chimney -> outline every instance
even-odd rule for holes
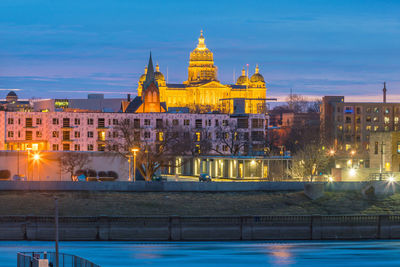
[[[387,91],[386,86],[386,82],[384,82],[383,95],[383,103],[386,103],[386,93]]]
[[[127,101],[130,102],[131,100],[131,95],[129,94],[127,94]]]

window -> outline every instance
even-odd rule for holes
[[[378,154],[379,147],[379,143],[377,142],[375,142],[374,149],[374,154]]]
[[[384,129],[386,131],[390,131],[390,127],[389,126],[385,126]]]
[[[64,144],[63,145],[63,151],[69,151],[70,149],[70,144],[66,143]]]
[[[42,123],[42,119],[41,118],[37,118],[36,121],[36,125],[41,125]]]
[[[28,118],[24,119],[26,120],[25,126],[28,127],[32,127],[32,118]]]
[[[140,128],[140,119],[134,119],[134,128]]]
[[[373,118],[374,123],[375,122],[379,122],[379,118],[376,116],[374,117]]]
[[[75,118],[74,121],[75,126],[76,125],[80,125],[80,119],[79,118]]]
[[[105,126],[105,119],[103,118],[98,118],[98,128],[104,128]]]
[[[59,132],[57,131],[53,131],[52,134],[53,139],[54,138],[58,138],[59,136]]]
[[[345,108],[345,114],[352,114],[353,112],[353,107],[348,107],[350,106],[346,107]]]
[[[150,126],[150,119],[145,119],[144,122],[145,127],[146,126]]]
[[[7,137],[8,136],[10,138],[14,137],[14,132],[12,131],[8,131]]]
[[[374,110],[375,113],[379,113],[379,108],[377,107],[375,107]]]
[[[115,130],[112,134],[113,138],[118,138],[119,137],[119,133],[116,131]]]
[[[215,122],[215,126],[219,126],[219,122],[216,118]]]
[[[75,131],[74,134],[75,139],[76,138],[80,138],[80,132],[79,131]]]
[[[130,119],[124,119],[124,124],[129,125],[130,125]],[[118,120],[117,123],[118,125]]]
[[[97,150],[100,151],[105,151],[105,144],[98,144]]]
[[[337,128],[338,131],[342,131],[343,130],[343,126],[342,125],[338,125]]]
[[[187,119],[184,120],[184,125],[187,126],[191,125],[190,124],[190,121]]]
[[[164,139],[164,133],[162,132],[158,132],[157,135],[157,141],[163,141]]]
[[[105,131],[99,131],[98,134],[98,140],[101,141],[105,141],[106,137],[106,135]]]
[[[70,139],[70,131],[63,131],[63,140],[65,141],[69,141]]]
[[[113,125],[118,125],[118,119],[113,119]]]
[[[400,154],[400,142],[397,142],[397,153]]]
[[[201,141],[201,133],[199,132],[197,132],[195,133],[196,137],[196,141],[199,141],[197,142]]]
[[[52,121],[53,126],[54,125],[58,125],[59,123],[59,119],[57,118],[53,118]]]
[[[345,123],[351,123],[351,117],[347,116],[345,118]]]
[[[88,152],[89,151],[93,151],[93,144],[88,144],[87,147]]]
[[[367,126],[366,127],[366,131],[371,131],[371,126],[369,125]]]
[[[205,126],[211,126],[211,120],[209,119],[207,120],[205,120]]]
[[[223,120],[222,122],[222,126],[228,126],[228,120]]]
[[[8,124],[14,124],[14,119],[12,118],[8,118]]]
[[[371,113],[372,110],[369,106],[366,110],[367,113]]]
[[[337,116],[337,120],[338,122],[342,122],[342,116]]]
[[[74,147],[75,152],[76,151],[80,151],[80,144],[75,144]]]
[[[92,131],[88,131],[87,134],[88,139],[89,138],[93,138],[94,135]]]
[[[195,122],[195,127],[198,128],[202,128],[202,119],[196,119]]]
[[[90,118],[88,119],[87,120],[87,124],[89,125],[93,125],[93,120],[94,119]]]
[[[394,123],[397,124],[399,123],[399,117],[395,116],[397,117],[394,117]]]
[[[146,139],[150,138],[150,132],[145,132],[144,134],[144,138],[146,138]]]
[[[385,114],[389,114],[390,113],[390,109],[389,108],[385,108]]]
[[[261,119],[252,119],[252,128],[263,128],[263,120]]]
[[[36,131],[36,136],[37,138],[41,138],[42,136],[42,132],[38,131]]]
[[[371,116],[367,116],[366,118],[366,122],[371,122]]]
[[[385,116],[384,118],[384,122],[385,124],[390,123],[390,118]]]
[[[161,129],[163,126],[163,120],[161,119],[156,119],[156,127],[157,129]]]
[[[57,144],[53,144],[52,147],[53,152],[54,151],[58,151],[59,149],[59,145]]]
[[[140,132],[136,131],[134,133],[134,141],[140,141]]]
[[[63,118],[63,128],[69,128],[70,126],[70,119],[68,118]]]
[[[357,107],[356,109],[356,113],[359,114],[361,113],[361,111],[360,107]]]
[[[379,126],[374,126],[374,130],[376,133],[379,129]]]
[[[179,124],[179,120],[175,119],[173,120],[172,121],[172,125],[174,126],[178,126]]]

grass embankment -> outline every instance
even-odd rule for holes
[[[301,192],[256,192],[234,193],[156,193],[86,192],[55,192],[57,193],[17,191],[13,192],[0,192],[0,216],[5,215],[54,215],[54,194],[59,198],[60,216],[96,216],[100,215],[117,216],[175,215],[186,216],[199,216],[254,215],[310,215],[314,214],[329,215],[356,214],[400,214],[400,193],[385,198],[373,200],[366,200],[362,198],[361,194],[353,192],[327,192],[323,198],[313,201],[309,199]]]

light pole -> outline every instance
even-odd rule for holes
[[[131,155],[128,154],[128,180],[130,183],[131,179]]]
[[[37,153],[33,155],[33,158],[37,165],[38,173],[38,179],[40,182],[40,155]],[[32,176],[34,176],[33,172],[32,171]]]
[[[26,148],[27,152],[26,168],[26,179],[29,180],[29,166],[30,150],[33,148]]]
[[[131,151],[133,152],[134,160],[134,167],[133,172],[134,178],[134,182],[136,182],[136,155],[139,150],[139,148],[137,147],[133,147]]]

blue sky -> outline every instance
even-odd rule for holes
[[[168,82],[183,82],[187,77],[187,69],[190,52],[196,45],[200,30],[204,30],[207,45],[214,53],[215,63],[218,67],[218,79],[224,83],[232,83],[234,71],[238,75],[245,64],[249,64],[251,74],[257,62],[267,83],[269,97],[285,98],[291,87],[295,93],[313,97],[327,95],[345,95],[347,100],[379,100],[381,96],[382,82],[388,82],[388,101],[400,101],[400,1],[371,0],[347,1],[324,0],[314,1],[287,0],[249,1],[164,1],[104,0],[90,1],[0,0],[0,98],[4,97],[10,88],[21,90],[17,93],[22,97],[85,97],[88,92],[104,92],[107,97],[120,97],[129,92],[135,94],[138,78],[143,72],[150,50],[165,76],[168,67]]]

